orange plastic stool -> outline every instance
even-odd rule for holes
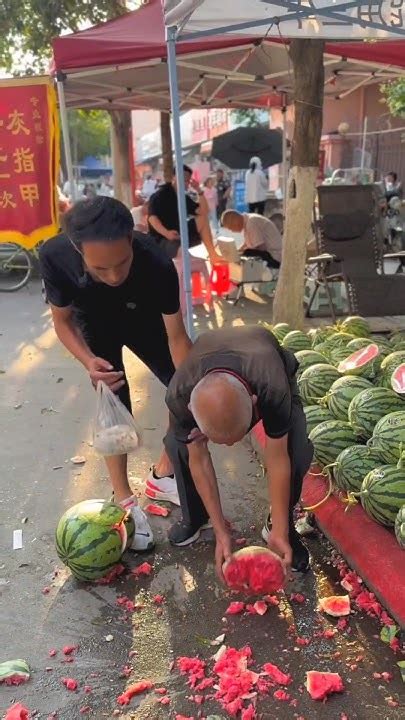
[[[212,266],[210,277],[210,283],[212,292],[216,293],[217,296],[221,297],[229,293],[231,283],[230,281],[229,268],[229,264],[217,264]]]

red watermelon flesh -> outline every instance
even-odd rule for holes
[[[16,703],[8,708],[4,717],[4,720],[26,720],[30,717],[29,710],[24,706],[20,703]]]
[[[248,546],[237,551],[223,564],[223,572],[226,583],[231,589],[249,594],[256,595],[266,594],[275,592],[279,590],[283,587],[285,580],[285,570],[279,557],[267,548],[256,546]]]
[[[344,691],[344,685],[342,679],[338,673],[311,671],[306,672],[306,688],[312,699],[317,700],[323,700],[330,694]]]
[[[325,598],[321,598],[319,601],[319,609],[331,616],[336,617],[340,617],[349,615],[351,611],[350,601],[350,597],[347,595],[343,596],[332,596]]]
[[[355,352],[338,364],[338,372],[343,374],[352,372],[361,368],[368,364],[378,356],[380,351],[378,345],[374,344],[371,344],[366,347]]]
[[[392,374],[391,379],[391,385],[393,390],[398,394],[405,394],[405,364],[401,364],[396,368]]]

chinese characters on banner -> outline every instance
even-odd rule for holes
[[[0,81],[0,242],[16,242],[28,249],[56,234],[58,230],[56,184],[57,174],[59,170],[59,131],[55,91],[49,77],[6,80]]]

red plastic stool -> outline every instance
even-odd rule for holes
[[[192,270],[191,274],[192,296],[192,301],[193,305],[201,305],[205,304],[210,305],[212,304],[212,299],[210,279],[208,273],[206,266],[204,261],[204,269]]]
[[[229,293],[231,283],[230,281],[229,268],[229,264],[214,264],[212,268],[210,276],[210,283],[212,292],[216,293],[217,296],[221,297]]]

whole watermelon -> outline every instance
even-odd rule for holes
[[[330,351],[339,347],[346,347],[349,342],[354,339],[352,335],[342,331],[332,333],[325,341],[325,343],[330,349]]]
[[[364,390],[373,388],[373,384],[364,378],[353,376],[345,376],[337,379],[331,386],[329,390],[319,403],[322,405],[326,404],[335,419],[348,421],[348,412],[350,404],[354,397]]]
[[[319,343],[313,347],[313,350],[323,355],[327,358],[327,363],[329,358],[331,353],[331,349],[327,344],[326,342],[321,342],[323,343]]]
[[[388,389],[392,389],[391,380],[392,376],[392,372],[382,372],[380,368],[380,371],[376,375],[373,381],[374,386]]]
[[[379,452],[384,462],[388,464],[392,464],[397,463],[401,456],[403,448],[405,451],[405,411],[398,411],[387,414],[378,421],[374,429],[372,437],[368,444]]]
[[[335,332],[334,328],[330,327],[317,327],[319,328],[310,329],[307,334],[310,339],[313,349],[317,345],[324,342],[329,336]]]
[[[120,560],[135,532],[135,528],[132,515],[128,515],[122,507],[101,499],[82,501],[73,506],[62,515],[56,530],[56,547],[57,553],[62,562],[69,567],[72,573],[78,580],[89,581],[98,579],[106,575]]]
[[[397,341],[397,342],[391,346],[390,351],[391,352],[395,351],[393,352],[405,351],[405,340]]]
[[[349,354],[346,346],[336,348],[332,349],[331,353],[330,354],[330,361],[337,367],[339,366],[342,361],[346,360]]]
[[[339,329],[354,336],[362,338],[370,336],[371,332],[370,326],[366,320],[360,316],[349,316],[339,323]]]
[[[339,454],[348,446],[356,443],[356,437],[350,424],[335,420],[322,422],[314,428],[309,435],[309,437],[314,447],[314,455],[317,462],[322,466],[330,465],[335,462]]]
[[[371,342],[370,338],[364,338],[356,337],[347,344],[348,355],[364,348],[368,346]]]
[[[271,327],[271,330],[277,339],[279,343],[281,343],[285,336],[291,331],[291,327],[286,323],[279,323]]]
[[[305,405],[310,405],[315,403],[326,394],[333,382],[341,376],[333,365],[323,363],[319,363],[311,366],[303,372],[298,381],[298,386],[301,397]]]
[[[304,411],[306,418],[307,426],[307,430],[309,434],[317,425],[323,422],[334,419],[334,417],[330,411],[326,408],[322,407],[319,405],[311,405],[307,406],[304,406]]]
[[[389,341],[392,346],[400,342],[405,341],[405,330],[398,330],[392,332],[389,337]]]
[[[309,337],[304,333],[298,330],[294,330],[287,333],[283,339],[281,345],[292,352],[296,352],[302,350],[311,349],[311,341]]]
[[[401,548],[405,550],[405,503],[398,512],[395,522],[395,532],[397,540]]]
[[[366,475],[378,465],[381,464],[381,459],[377,451],[362,445],[353,445],[344,449],[338,456],[333,470],[333,474],[337,487],[341,490],[347,493],[360,491],[362,483]]]
[[[363,481],[359,495],[360,495],[362,505],[367,514],[374,520],[383,525],[390,527],[394,527],[396,518],[399,511],[405,503],[405,471],[400,467],[392,465],[385,465],[376,468],[367,474]]]
[[[405,409],[404,401],[395,393],[391,390],[380,387],[372,387],[361,392],[354,397],[350,404],[348,411],[348,418],[351,425],[358,437],[364,440],[370,439],[379,420],[388,414],[396,411],[401,408]]]
[[[305,369],[316,363],[327,363],[327,359],[319,353],[312,350],[302,350],[295,353],[295,357],[299,364],[299,367],[297,373],[297,378],[301,376]]]

